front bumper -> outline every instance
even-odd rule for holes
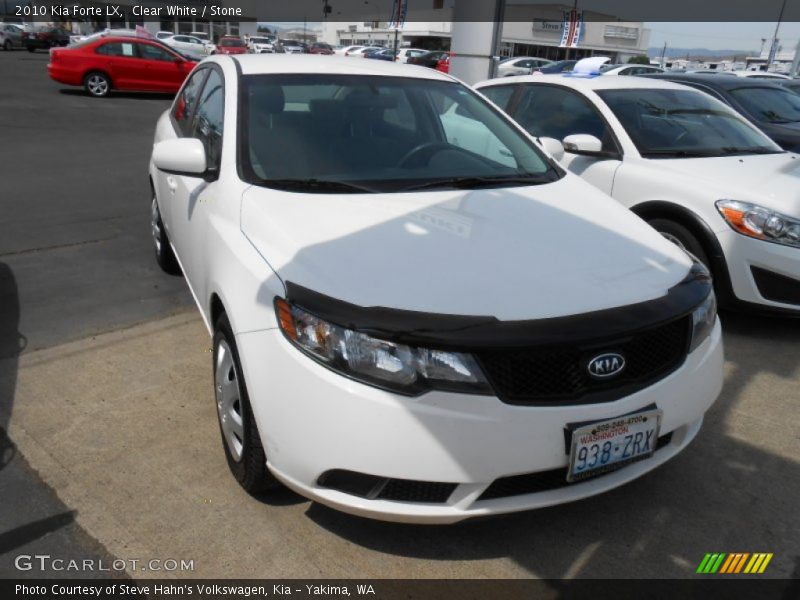
[[[440,392],[433,392],[414,398],[400,396],[353,381],[317,364],[290,345],[277,329],[243,334],[236,338],[253,409],[269,460],[269,467],[278,479],[302,495],[345,512],[385,520],[407,522],[450,523],[472,517],[505,513],[557,504],[601,493],[638,477],[670,459],[695,438],[704,414],[719,394],[722,383],[723,353],[719,321],[708,339],[676,371],[648,388],[616,401],[600,404],[545,407],[511,406],[493,397]],[[663,410],[660,435],[672,432],[671,440],[652,457],[590,480],[550,490],[490,500],[478,500],[496,478],[563,468],[568,464],[563,430],[567,423],[606,419],[633,412],[654,404]],[[396,479],[457,484],[445,502],[436,503],[372,500],[319,486],[319,476],[331,470],[344,470]]]
[[[788,303],[765,297],[765,291],[759,287],[753,274],[753,268],[762,269],[796,282],[800,288],[800,249],[750,238],[729,229],[717,234],[727,265],[734,294],[740,301],[758,304],[775,309],[794,311],[800,316],[800,303]]]

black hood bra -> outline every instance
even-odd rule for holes
[[[470,350],[568,344],[591,339],[599,340],[633,334],[686,316],[705,300],[712,289],[711,277],[705,267],[695,262],[685,278],[673,287],[662,297],[635,304],[568,316],[528,320],[502,321],[493,316],[474,316],[430,313],[375,306],[363,307],[316,292],[291,282],[286,281],[287,301],[331,323],[381,339],[413,346],[457,350]]]

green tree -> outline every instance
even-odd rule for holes
[[[637,55],[629,58],[627,62],[630,64],[637,64],[650,65],[650,59],[645,55]]]

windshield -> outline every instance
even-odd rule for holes
[[[533,143],[466,86],[453,82],[410,78],[349,75],[256,75],[243,77],[244,109],[239,120],[243,172],[250,183],[288,189],[321,192],[331,191],[396,192],[421,187],[461,187],[543,183],[561,178],[563,172],[549,162]]]
[[[643,157],[652,158],[681,158],[738,154],[778,153],[783,151],[763,134],[722,103],[699,91],[667,89],[622,89],[618,90],[602,90],[597,92],[619,120]]]
[[[270,43],[270,40],[266,38],[256,37],[251,37],[250,40],[253,43],[266,44]]]
[[[738,101],[747,112],[759,121],[779,124],[800,122],[800,95],[783,89],[755,87],[732,89],[729,93]]]
[[[220,45],[226,47],[243,47],[244,43],[239,39],[228,39],[224,38],[220,40]]]

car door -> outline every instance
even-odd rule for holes
[[[588,134],[597,137],[602,142],[602,149],[609,156],[599,157],[586,156],[565,152],[561,164],[607,194],[612,195],[614,176],[621,163],[621,150],[612,130],[601,114],[588,98],[574,90],[556,84],[522,84],[521,93],[516,96],[509,112],[516,121],[534,137],[549,137],[562,141],[565,137],[575,134]]]
[[[215,178],[180,175],[171,175],[173,181],[167,187],[174,190],[170,216],[172,228],[171,238],[176,248],[185,274],[195,294],[202,298],[206,287],[203,244],[208,226],[208,205],[219,200],[219,185]],[[219,172],[222,149],[224,106],[224,80],[221,70],[214,66],[205,69],[208,73],[197,99],[187,136],[199,139],[205,147],[209,172]]]
[[[99,65],[105,70],[111,78],[113,87],[117,89],[140,89],[141,83],[146,77],[146,68],[139,56],[134,41],[109,42],[98,47],[95,52],[101,57]]]
[[[192,64],[156,45],[145,42],[137,42],[138,53],[146,68],[146,78],[141,89],[158,91],[173,92],[179,88],[191,68]]]

